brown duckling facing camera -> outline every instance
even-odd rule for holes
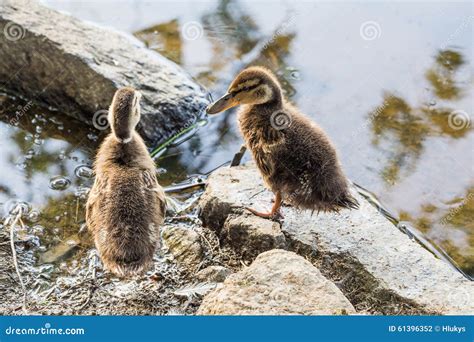
[[[251,152],[265,183],[276,196],[271,212],[263,213],[247,207],[255,215],[267,218],[281,217],[280,208],[283,201],[298,208],[320,211],[338,211],[343,208],[358,209],[358,201],[351,196],[346,178],[343,172],[334,147],[322,129],[284,99],[279,82],[269,70],[261,67],[251,67],[244,70],[234,79],[225,95],[207,108],[208,114],[215,114],[235,106],[241,105],[238,115],[239,126],[247,147]]]
[[[154,253],[159,240],[159,227],[164,222],[165,208],[165,195],[156,178],[155,165],[148,152],[143,140],[135,130],[140,118],[140,93],[132,88],[121,88],[116,92],[109,110],[108,118],[112,131],[105,139],[101,145],[94,164],[95,181],[88,198],[86,206],[86,222],[89,230],[93,236],[97,250],[105,268],[119,276],[130,276],[139,274],[147,270],[151,266]]]

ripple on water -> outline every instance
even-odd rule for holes
[[[63,176],[56,176],[52,178],[51,177],[49,184],[49,186],[51,189],[61,191],[66,189],[71,185],[71,181],[67,178]]]
[[[44,143],[44,139],[39,138],[35,138],[34,140],[34,144],[37,145],[42,145]]]
[[[83,200],[87,199],[87,196],[90,190],[90,188],[86,186],[80,185],[82,186],[78,186],[75,191],[75,196],[80,199],[84,199]]]
[[[88,135],[87,133],[87,137],[90,141],[94,141],[94,142],[98,140],[98,136],[97,135],[93,133],[89,133]]]
[[[34,209],[30,211],[27,217],[29,222],[34,223],[38,222],[40,218],[40,214],[36,209],[35,211]]]
[[[25,155],[25,159],[29,159],[28,160],[33,158],[34,157],[36,153],[34,149],[29,149]]]
[[[88,179],[92,178],[93,174],[93,172],[92,168],[86,165],[79,165],[75,170],[75,175],[80,178]]]
[[[20,170],[25,170],[27,168],[27,164],[24,162],[20,162],[16,164],[16,167]]]
[[[23,216],[27,216],[31,209],[31,205],[27,202],[17,199],[11,199],[6,201],[3,205],[3,213],[4,217],[14,214],[16,208],[18,207],[22,210]]]
[[[38,224],[37,224],[33,226],[32,229],[31,228],[33,234],[37,235],[37,236],[45,234],[44,233],[45,229],[42,225]]]

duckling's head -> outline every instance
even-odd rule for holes
[[[276,103],[281,102],[282,96],[281,88],[279,83],[275,76],[268,70],[262,67],[255,66],[246,69],[239,73],[237,77],[232,82],[226,94],[215,102],[208,106],[207,111],[208,114],[215,114],[241,104],[256,105],[264,104],[272,102]]]
[[[125,87],[117,90],[110,106],[108,116],[108,120],[113,133],[117,140],[122,143],[129,143],[132,139],[132,134],[136,126],[140,120],[140,106],[139,102],[141,97],[140,93],[134,89],[129,87]]]

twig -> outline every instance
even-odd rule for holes
[[[77,313],[79,313],[89,304],[92,297],[93,290],[91,285],[88,290],[88,294],[86,299],[82,305],[77,309]]]
[[[252,199],[258,195],[266,191],[265,190],[264,188],[263,190],[261,190],[253,194],[249,197],[249,200]]]
[[[240,148],[239,152],[237,152],[234,156],[230,165],[230,167],[232,167],[240,165],[242,159],[247,149],[245,145],[242,145]]]
[[[5,242],[0,242],[0,246],[2,245],[6,245],[12,243],[9,241],[3,241]],[[15,243],[25,243],[29,241],[27,240],[19,240],[15,241]]]
[[[53,285],[55,286],[51,287],[51,289],[47,290],[45,294],[43,295],[43,299],[45,300],[56,290],[57,286],[58,285]]]
[[[96,277],[96,273],[97,257],[98,257],[96,253],[94,253],[93,258],[92,276],[92,278],[95,283]]]
[[[24,225],[21,219],[23,212],[22,208],[18,205],[13,209],[13,214],[17,213],[16,214],[15,218],[11,224],[10,229],[10,244],[12,255],[13,261],[18,278],[20,284],[23,292],[23,301],[22,310],[25,315],[28,313],[26,308],[27,304],[27,291],[20,272],[17,257],[15,246],[14,235],[14,229],[19,221],[23,229]],[[8,224],[9,219],[7,219]]]
[[[205,237],[203,233],[196,231],[201,238],[206,242],[209,247],[209,251],[210,250],[212,254],[214,249],[212,246],[209,240]]]
[[[89,286],[87,299],[85,301],[78,309],[78,312],[82,311],[90,302],[92,298],[93,292],[95,291],[96,287],[96,271],[97,255],[94,253],[92,256],[92,277],[91,282]]]
[[[78,218],[79,204],[79,198],[77,198],[76,205],[75,217],[75,221],[76,223],[78,222]]]

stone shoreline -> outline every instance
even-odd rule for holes
[[[201,218],[205,226],[214,230],[225,245],[229,245],[246,260],[256,260],[252,266],[225,281],[222,289],[217,289],[204,298],[204,308],[199,309],[199,313],[240,314],[257,314],[279,312],[280,308],[270,307],[263,303],[251,310],[248,305],[242,305],[247,300],[238,296],[252,298],[255,294],[239,287],[238,279],[251,277],[257,283],[265,282],[270,286],[275,279],[261,278],[258,271],[252,276],[248,273],[269,258],[264,252],[278,248],[291,251],[311,261],[313,267],[322,273],[321,282],[327,278],[335,284],[358,312],[370,312],[386,314],[474,314],[474,284],[446,263],[436,257],[399,230],[365,199],[354,191],[354,195],[361,204],[359,210],[343,210],[339,213],[321,213],[317,215],[287,207],[282,208],[285,219],[281,224],[250,215],[242,208],[249,206],[265,208],[270,205],[272,194],[264,188],[259,173],[253,165],[228,168],[221,168],[209,177],[207,189],[201,199]],[[279,252],[274,255],[280,262],[270,261],[275,274],[287,271],[286,259],[293,257]],[[299,278],[299,270],[297,266],[290,271],[293,277]],[[292,284],[278,281],[280,287],[288,286],[291,293]],[[313,308],[301,308],[301,313],[313,312]],[[296,314],[299,312],[288,309],[286,314]],[[311,291],[300,296],[312,296]],[[327,293],[322,295],[333,296]]]

